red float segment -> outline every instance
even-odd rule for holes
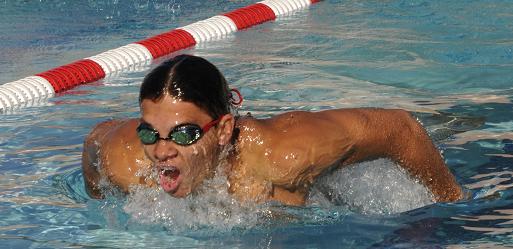
[[[258,3],[245,7],[223,14],[225,16],[230,18],[236,25],[238,30],[239,30],[253,26],[270,20],[275,20],[276,16],[274,12],[271,8],[266,5],[261,3]]]
[[[92,82],[96,81],[105,77],[105,73],[101,66],[97,63],[89,59],[83,59],[69,65],[78,66],[76,67],[80,69],[84,76],[90,79],[90,80],[86,82]]]
[[[191,46],[194,46],[196,43],[192,35],[183,30],[177,29],[155,36],[154,36],[144,40],[136,42],[137,44],[141,44],[149,50],[152,55],[154,59]]]
[[[79,68],[75,65],[72,64],[68,65],[62,66],[63,69],[68,71],[71,74],[75,76],[75,81],[73,82],[78,82],[82,83],[83,82],[87,82],[87,80],[84,74],[80,73],[81,68]]]
[[[36,75],[47,80],[51,85],[56,93],[69,89],[81,84],[86,83],[92,82],[96,81],[105,77],[105,74],[103,70],[100,65],[93,61],[88,59],[76,61],[76,62],[52,69]]]
[[[61,92],[72,88],[80,84],[93,82],[104,78],[107,73],[124,70],[134,64],[150,61],[149,53],[154,59],[196,45],[197,42],[209,40],[214,37],[234,32],[234,25],[240,30],[265,22],[273,20],[278,16],[309,5],[303,0],[269,0],[232,11],[223,15],[232,21],[220,16],[183,27],[136,42],[138,45],[133,44],[129,47],[91,57],[91,59],[84,59],[37,74],[40,78],[24,80],[37,87],[39,93],[45,96],[52,92],[48,88],[48,83],[52,86],[55,93]],[[16,101],[26,101],[20,96],[25,93],[15,92],[11,94],[14,88],[7,88],[6,97],[10,97],[14,102],[1,103],[2,92],[0,92],[0,109],[20,104]],[[323,0],[308,0],[313,4]],[[197,35],[198,41],[193,37]],[[20,84],[24,85],[23,80]],[[273,9],[277,10],[276,14]]]
[[[62,78],[61,75],[55,73],[55,70],[50,70],[36,75],[37,76],[39,76],[45,79],[51,84],[54,89],[55,93],[60,92],[66,89],[66,86],[64,82],[66,80]]]

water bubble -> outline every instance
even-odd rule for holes
[[[309,203],[323,207],[327,207],[334,205],[345,205],[352,210],[365,214],[390,214],[403,212],[427,205],[433,203],[433,196],[427,188],[411,177],[400,167],[388,159],[378,159],[378,160],[356,164],[336,171],[332,174],[322,178],[315,184],[314,189],[310,195]]]
[[[131,189],[131,193],[123,209],[134,220],[141,223],[158,223],[163,225],[172,232],[181,232],[185,231],[209,228],[219,231],[226,231],[231,230],[236,227],[241,227],[247,229],[257,225],[260,208],[257,204],[243,203],[236,201],[228,192],[226,185],[226,177],[218,173],[215,177],[207,181],[198,191],[184,198],[174,198],[158,188],[149,188],[142,186],[135,186]]]

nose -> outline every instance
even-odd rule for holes
[[[160,140],[156,142],[153,152],[155,158],[159,161],[163,161],[174,158],[178,155],[178,150],[176,149],[176,145],[171,141],[164,140]]]

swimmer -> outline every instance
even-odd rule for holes
[[[134,119],[106,121],[97,125],[85,139],[82,161],[83,173],[87,191],[92,197],[101,198],[100,179],[105,179],[126,193],[130,186],[139,184],[151,186],[159,185],[166,192],[175,198],[182,198],[194,193],[206,179],[211,179],[218,171],[226,174],[228,191],[238,200],[259,202],[276,201],[289,205],[304,205],[311,186],[319,176],[348,165],[379,158],[389,158],[406,170],[410,176],[424,184],[432,193],[435,201],[442,202],[455,201],[462,198],[462,190],[424,129],[409,113],[403,110],[392,110],[372,108],[338,109],[315,112],[297,111],[285,113],[266,119],[256,119],[250,115],[234,116],[230,111],[232,96],[224,77],[214,65],[202,58],[189,55],[179,55],[159,65],[146,76],[141,85],[139,99],[141,118]],[[146,177],[139,172],[155,172],[158,176],[156,181]],[[222,156],[227,163],[218,164]]]

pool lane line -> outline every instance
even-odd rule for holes
[[[306,8],[312,4],[319,2],[319,0],[266,0],[200,21],[139,41],[55,68],[26,78],[0,85],[0,114],[16,107],[28,106],[42,99],[51,98],[56,94],[73,88],[82,84],[95,82],[114,73],[126,72],[151,63],[154,59],[194,46],[199,43],[206,42],[223,37],[231,33],[273,20],[290,12]]]

